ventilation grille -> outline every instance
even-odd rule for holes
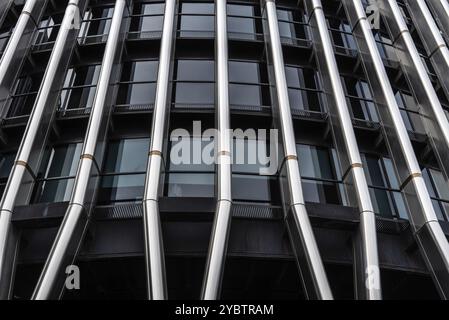
[[[301,47],[310,48],[312,45],[310,40],[305,39],[293,38],[285,37],[281,37],[280,39],[282,44],[287,45]]]
[[[129,32],[127,38],[130,40],[144,40],[157,39],[161,38],[162,34],[162,31],[145,31],[143,32]]]
[[[231,105],[231,109],[233,110],[240,111],[261,112],[271,113],[271,107],[267,106],[263,106],[247,105]]]
[[[143,208],[141,203],[131,203],[129,204],[124,204],[112,206],[102,206],[96,207],[94,214],[94,220],[125,219],[139,218],[143,216]]]
[[[291,110],[292,115],[296,117],[303,118],[319,120],[326,120],[327,118],[327,113],[319,112],[317,111],[305,110],[293,108]]]
[[[380,124],[377,122],[375,122],[367,120],[353,118],[352,121],[352,122],[355,127],[364,128],[368,129],[377,130],[380,128]]]
[[[275,207],[264,205],[240,204],[233,204],[232,209],[232,213],[233,217],[253,219],[282,219],[282,209],[279,207]]]
[[[376,230],[379,232],[383,233],[398,234],[403,232],[408,229],[410,225],[408,221],[404,220],[390,219],[377,217],[376,222]]]
[[[114,112],[125,112],[142,111],[146,111],[153,110],[154,106],[154,104],[128,104],[124,105],[115,105],[114,108]]]

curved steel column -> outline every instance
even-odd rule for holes
[[[424,0],[406,0],[407,6],[414,22],[415,27],[418,31],[422,42],[424,45],[429,58],[433,65],[446,97],[449,99],[449,50],[446,43],[441,34],[440,30],[435,22],[431,13]],[[447,16],[445,20],[449,21],[449,16]],[[447,0],[445,5],[449,6]]]
[[[15,26],[6,48],[1,57],[0,64],[0,101],[5,100],[9,97],[11,89],[21,68],[20,68],[31,46],[31,42],[34,31],[37,27],[36,23],[38,22],[46,6],[47,0],[28,0],[24,6]],[[0,110],[0,115],[7,110]]]
[[[311,224],[306,210],[302,187],[295,141],[293,124],[287,88],[283,57],[276,8],[274,0],[265,0],[265,9],[268,22],[269,42],[268,50],[271,55],[273,65],[274,79],[276,86],[275,90],[277,97],[277,115],[281,132],[284,152],[284,161],[283,166],[286,173],[286,183],[285,190],[282,190],[284,199],[284,209],[286,213],[286,220],[292,244],[300,269],[306,296],[310,299],[334,299],[329,285],[324,267],[313,232]]]
[[[32,300],[40,300],[58,298],[63,288],[57,285],[58,280],[63,276],[66,267],[65,262],[72,263],[82,242],[83,237],[91,211],[92,197],[96,188],[91,186],[92,180],[98,177],[100,171],[96,157],[98,140],[101,139],[101,129],[105,111],[108,91],[114,62],[119,44],[119,35],[126,4],[126,0],[116,0],[110,30],[107,41],[94,100],[80,160],[69,205],[38,282],[32,296]],[[92,184],[96,186],[97,182]]]
[[[419,164],[417,159],[392,88],[369,23],[360,0],[344,0],[344,4],[350,20],[357,43],[360,49],[362,61],[368,78],[373,88],[376,88],[374,93],[379,110],[380,116],[385,127],[393,129],[386,131],[386,136],[390,151],[396,164],[402,184],[402,190],[406,196],[409,208],[408,212],[415,238],[419,245],[420,251],[426,262],[440,292],[443,296],[447,297],[447,285],[449,281],[448,275],[449,247],[438,221],[432,205],[430,196],[423,179]]]
[[[205,300],[211,300],[218,299],[220,294],[221,284],[223,274],[227,249],[227,243],[231,221],[231,208],[232,204],[231,185],[231,149],[230,120],[228,82],[228,55],[226,5],[226,0],[216,0],[216,43],[215,43],[217,71],[217,128],[218,132],[217,143],[218,148],[216,152],[217,156],[217,203],[210,241],[202,290],[201,298]]]
[[[418,101],[421,107],[421,111],[425,116],[426,129],[429,135],[432,139],[432,143],[442,169],[443,169],[447,180],[449,176],[449,122],[441,105],[423,62],[419,54],[396,1],[392,0],[382,0],[380,2],[390,30],[404,73],[407,77]]]
[[[448,42],[449,42],[449,2],[446,0],[427,0],[427,4],[428,4],[437,22],[441,29],[442,33]]]
[[[159,300],[167,299],[167,291],[164,252],[158,202],[161,177],[161,170],[164,164],[163,157],[164,142],[168,119],[167,115],[170,111],[169,90],[171,62],[173,55],[175,23],[176,0],[166,0],[165,5],[164,20],[160,51],[155,104],[152,121],[150,149],[147,167],[147,172],[143,202],[143,206],[144,212],[143,216],[145,245],[145,255],[148,299]]]
[[[47,135],[48,129],[48,125],[46,122],[54,113],[49,101],[53,94],[55,81],[59,84],[61,80],[58,75],[68,62],[71,55],[67,56],[66,47],[66,43],[71,35],[71,40],[75,41],[76,34],[72,27],[72,23],[76,14],[79,14],[78,4],[79,0],[70,0],[67,6],[61,26],[42,82],[20,146],[16,158],[15,163],[10,173],[7,184],[2,197],[0,205],[0,282],[1,294],[0,298],[8,298],[4,294],[3,288],[8,287],[12,280],[9,272],[11,272],[11,266],[14,262],[13,257],[8,254],[8,240],[11,229],[11,216],[17,200],[19,196],[29,198],[29,192],[21,192],[19,195],[19,190],[25,177],[30,177],[31,182],[26,181],[31,187],[35,176],[30,162],[32,153],[37,152],[35,144],[37,139]]]
[[[332,92],[333,100],[329,105],[330,112],[337,116],[338,120],[338,124],[333,124],[342,136],[343,144],[341,152],[343,152],[347,155],[349,162],[344,164],[349,167],[342,169],[346,176],[351,175],[356,193],[357,204],[360,213],[359,240],[361,249],[359,263],[355,263],[356,267],[356,296],[361,299],[377,300],[381,299],[381,292],[376,229],[375,216],[365,175],[348,107],[334,53],[321,2],[320,0],[306,0],[307,5],[310,13],[309,23],[317,34],[318,41],[315,41],[315,50],[318,56],[319,64],[323,63],[322,69],[326,74],[330,81],[329,85]]]

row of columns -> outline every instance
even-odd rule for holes
[[[378,85],[379,91],[378,99],[385,107],[379,111],[383,120],[395,129],[386,135],[390,144],[398,143],[400,154],[396,164],[401,177],[410,208],[409,213],[415,237],[443,298],[448,297],[449,271],[449,245],[438,222],[415,155],[362,5],[360,0],[343,0],[357,40],[370,83]],[[60,297],[64,266],[74,260],[83,238],[94,202],[98,183],[99,166],[103,158],[98,142],[105,139],[110,110],[107,100],[116,56],[121,52],[120,39],[124,15],[126,11],[126,0],[117,0],[112,21],[92,110],[69,206],[33,295],[33,300]],[[275,1],[267,0],[262,2],[267,51],[271,78],[274,84],[273,109],[283,148],[283,160],[279,169],[286,224],[301,275],[307,297],[313,299],[333,299],[332,293],[305,206],[286,80]],[[84,12],[86,0],[70,0],[12,170],[0,204],[0,298],[9,298],[11,293],[12,272],[16,250],[13,245],[11,219],[14,208],[19,202],[27,203],[34,181],[36,171],[55,110],[56,97],[53,92],[69,62],[77,31],[70,27],[77,13]],[[360,214],[360,226],[357,241],[360,245],[356,291],[359,299],[381,299],[381,292],[375,218],[366,180],[339,73],[320,0],[305,0],[320,70],[328,76],[328,99],[338,149],[341,154],[343,171],[353,185],[356,197],[354,203]],[[166,0],[155,104],[152,123],[151,140],[143,204],[148,299],[166,299],[167,295],[162,235],[158,203],[159,199],[169,112],[169,85],[174,49],[176,0]],[[226,14],[226,0],[216,0],[217,129],[217,205],[208,253],[201,299],[219,299],[226,255],[227,243],[231,221],[231,148],[228,82],[228,56]],[[404,21],[394,0],[382,0],[382,9],[395,35],[396,45],[402,49],[401,62],[413,66],[410,76],[416,76],[412,85],[424,92],[423,107],[429,109],[444,142],[444,147],[449,151],[449,125],[446,118],[441,119],[442,109],[426,75]],[[17,43],[23,38],[27,18],[39,0],[28,0],[0,64],[0,81],[10,71],[8,62],[19,52]]]

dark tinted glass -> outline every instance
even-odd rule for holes
[[[9,176],[10,172],[11,169],[14,163],[15,158],[16,154],[14,153],[6,153],[0,155],[0,178],[6,178]]]
[[[46,177],[57,177],[72,176],[76,174],[76,172],[81,153],[82,143],[78,143],[74,144],[70,144],[61,146],[54,147],[50,156],[49,163],[47,170]]]
[[[106,159],[104,171],[110,173],[116,173],[135,172],[146,171],[146,167],[149,145],[149,139],[145,138],[139,139],[126,139],[109,143]]]
[[[202,106],[199,105],[214,105],[214,91],[215,87],[213,83],[177,83],[175,89],[175,102],[179,104],[188,104],[192,105],[199,104],[198,108]]]
[[[255,62],[229,61],[229,81],[232,82],[255,83],[259,83],[260,81],[259,68],[259,64]]]
[[[298,144],[297,149],[300,165],[300,172],[302,177],[316,178],[321,179],[334,179],[335,177],[333,166],[328,149],[307,145]]]
[[[156,81],[157,79],[158,65],[158,61],[136,61],[130,62],[124,64],[123,70],[122,72],[121,81],[139,82],[152,81]]]
[[[177,74],[176,76],[177,80],[190,81],[214,81],[214,61],[208,60],[177,60]]]

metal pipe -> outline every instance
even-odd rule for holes
[[[17,66],[21,66],[31,46],[32,35],[35,33],[31,32],[37,28],[36,21],[39,21],[47,2],[46,0],[28,0],[24,6],[15,26],[4,52],[1,57],[0,64],[0,100],[4,100],[7,99],[21,68]]]
[[[328,282],[324,267],[305,206],[295,142],[293,124],[287,88],[282,49],[280,39],[276,7],[273,0],[265,0],[265,7],[268,25],[269,41],[269,46],[268,50],[273,64],[276,97],[278,124],[282,137],[284,156],[283,169],[286,173],[286,186],[282,193],[284,198],[284,210],[286,214],[286,221],[292,244],[301,273],[306,296],[311,299],[334,299]]]
[[[425,115],[426,130],[431,138],[431,141],[442,169],[447,180],[449,176],[449,122],[441,105],[423,62],[419,54],[396,1],[388,0],[381,0],[381,5],[387,20],[392,37],[400,59],[403,71],[408,79],[417,100],[420,106],[421,113]]]
[[[423,179],[419,164],[417,159],[392,88],[369,23],[362,4],[360,0],[344,0],[344,4],[350,20],[355,38],[360,49],[362,62],[371,86],[377,90],[374,94],[379,110],[380,116],[385,127],[393,129],[385,131],[388,145],[391,153],[395,154],[393,158],[398,169],[404,192],[407,198],[409,206],[408,214],[411,222],[414,235],[423,256],[436,283],[438,288],[444,287],[449,281],[447,271],[449,252],[449,246],[442,231],[433,208],[430,196]]]
[[[437,22],[441,29],[442,34],[443,34],[446,39],[447,42],[449,42],[449,4],[447,0],[427,0],[427,3],[433,14]]]
[[[231,145],[230,126],[228,66],[228,55],[226,5],[226,0],[216,0],[216,43],[215,43],[217,71],[217,128],[218,132],[217,141],[217,191],[217,205],[213,225],[202,290],[201,298],[204,300],[214,300],[219,298],[221,283],[223,275],[227,248],[227,243],[231,221],[231,209],[232,205],[231,184]]]
[[[148,299],[159,300],[163,300],[167,299],[167,293],[164,252],[158,202],[160,189],[161,171],[163,164],[163,159],[162,155],[163,151],[165,133],[167,128],[168,114],[170,109],[169,98],[170,68],[173,54],[174,31],[176,0],[166,0],[165,5],[164,20],[159,61],[159,66],[154,109],[152,123],[150,148],[147,167],[147,171],[143,201],[143,207],[144,211],[143,218],[145,245],[146,278],[147,284]]]
[[[343,141],[340,152],[344,152],[348,158],[347,169],[342,171],[351,175],[355,189],[360,218],[359,230],[361,251],[359,255],[361,260],[356,270],[356,290],[358,298],[362,299],[375,300],[381,299],[381,292],[376,230],[375,216],[365,175],[348,107],[334,53],[321,2],[320,0],[311,0],[307,2],[311,15],[309,18],[309,23],[316,32],[315,51],[318,55],[318,60],[324,63],[322,70],[327,76],[323,78],[329,79],[333,100],[329,105],[331,113],[336,114],[338,123],[333,124],[337,131],[341,131]]]
[[[73,36],[71,40],[75,41],[75,33],[72,27],[72,23],[76,14],[79,14],[78,4],[79,0],[70,0],[67,6],[64,16],[50,59],[31,114],[22,139],[15,162],[9,176],[0,204],[0,284],[1,294],[0,298],[7,298],[6,294],[10,294],[10,286],[12,281],[11,266],[15,261],[8,251],[8,247],[9,237],[11,233],[11,219],[22,182],[27,175],[33,177],[35,176],[29,162],[32,152],[36,150],[33,146],[36,142],[37,137],[41,137],[42,132],[46,131],[48,126],[44,124],[44,120],[49,112],[49,99],[54,89],[54,84],[59,78],[57,75],[60,69],[69,58],[65,49],[69,36]],[[20,197],[28,197],[27,193],[20,191]]]
[[[65,262],[69,259],[69,264],[74,261],[77,252],[82,242],[84,231],[87,227],[87,223],[81,223],[89,218],[91,209],[90,196],[93,189],[89,186],[99,174],[96,157],[97,146],[106,106],[106,101],[115,57],[118,50],[120,30],[127,0],[116,0],[111,26],[106,45],[97,87],[81,156],[70,201],[62,223],[52,247],[32,296],[32,300],[43,300],[58,297],[62,289],[56,285],[58,280],[64,272],[66,267]],[[74,255],[70,251],[70,247],[75,248]],[[87,219],[83,219],[83,215],[87,215]],[[77,233],[77,229],[82,231]]]
[[[424,0],[417,0],[411,1],[407,0],[408,7],[416,28],[425,47],[428,55],[433,65],[445,95],[449,99],[449,68],[449,50],[433,18],[431,13]],[[433,114],[429,113],[429,115],[433,115],[441,129],[434,129],[432,125],[429,126],[433,139],[440,139],[444,135],[444,143],[435,143],[435,150],[440,158],[440,162],[446,175],[447,182],[449,182],[449,122],[438,100],[433,99],[429,99],[433,110]],[[433,86],[430,94],[438,98],[434,92]]]

